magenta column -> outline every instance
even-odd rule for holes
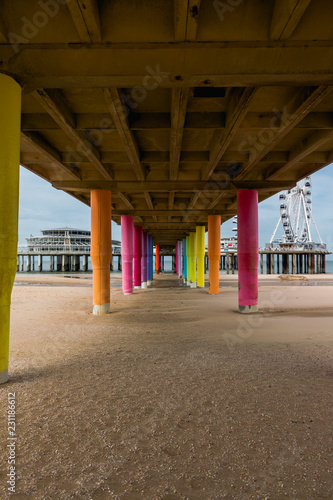
[[[237,229],[238,243],[237,247],[238,259],[238,265],[239,311],[243,313],[250,313],[258,311],[258,190],[240,190],[237,194]]]
[[[132,215],[125,215],[121,217],[121,246],[122,268],[122,289],[124,294],[127,295],[133,293],[133,267],[134,245],[134,221]]]
[[[134,288],[136,289],[141,288],[142,279],[141,278],[142,245],[142,226],[134,226]]]
[[[143,289],[147,289],[147,263],[148,243],[148,235],[146,232],[142,232],[142,250],[141,269],[142,275],[141,277],[142,285],[141,285]]]

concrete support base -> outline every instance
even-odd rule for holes
[[[134,289],[140,289],[143,287],[139,286],[134,286]]]
[[[96,315],[102,315],[110,313],[110,303],[106,303],[108,304],[98,305],[93,305],[93,314]]]
[[[7,382],[9,377],[8,376],[8,369],[5,370],[1,372],[0,373],[0,384],[3,384]]]
[[[188,279],[187,284],[188,287],[189,285],[190,287],[191,283]]]
[[[196,282],[191,282],[190,284],[190,288],[197,288],[197,286]]]
[[[258,305],[251,305],[247,306],[243,305],[239,305],[239,312],[246,314],[258,312]]]
[[[147,289],[147,282],[142,282],[141,289]]]

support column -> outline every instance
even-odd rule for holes
[[[160,272],[160,259],[159,250],[159,246],[160,245],[156,244],[155,249],[155,256],[156,272],[157,276]]]
[[[43,257],[44,256],[40,255],[38,257],[38,271],[41,272],[43,268]]]
[[[326,262],[325,264],[326,255],[324,254],[322,254],[322,273],[326,273]]]
[[[68,272],[69,270],[69,266],[70,256],[66,255],[62,255],[62,272]]]
[[[23,255],[22,254],[21,266],[21,270],[23,273],[24,269],[24,260],[25,256]]]
[[[134,289],[140,289],[142,282],[141,273],[142,251],[142,226],[134,226]]]
[[[230,272],[230,254],[227,254],[226,256],[226,260],[227,274],[231,273]]]
[[[283,273],[284,274],[288,274],[288,263],[287,256],[288,258],[287,254],[282,254]]]
[[[27,255],[27,258],[26,271],[29,272],[31,271],[31,256],[29,255]]]
[[[142,232],[142,254],[141,267],[142,275],[141,280],[142,278],[142,282],[141,286],[143,290],[147,288],[147,260],[148,240],[148,235],[146,232]]]
[[[277,274],[280,274],[280,255],[281,254],[277,253]]]
[[[20,268],[20,257],[21,256],[17,255],[17,272],[19,272]]]
[[[134,219],[132,215],[122,215],[121,218],[121,245],[122,267],[122,290],[125,296],[133,293],[133,268],[134,246]]]
[[[177,273],[179,278],[181,278],[183,274],[182,263],[182,240],[180,240],[179,242],[178,240],[177,257]]]
[[[295,257],[296,257],[294,253],[292,255],[292,274],[295,274],[295,259],[296,261]]]
[[[258,222],[258,190],[240,190],[237,194],[237,211],[238,259],[239,311],[243,313],[250,313],[258,311]]]
[[[205,226],[196,226],[196,233],[197,265],[197,286],[201,288],[205,286],[204,274],[205,274]]]
[[[150,253],[151,257],[150,264],[150,270],[151,284],[153,283],[154,277],[153,263],[154,255],[154,250],[153,252],[154,246],[154,242],[153,237],[151,237],[150,246]]]
[[[190,287],[192,288],[196,288],[197,284],[196,280],[197,278],[196,273],[197,275],[196,264],[196,256],[197,248],[196,237],[196,233],[194,232],[190,232],[190,237],[191,257],[191,282]]]
[[[275,255],[273,252],[271,255],[271,272],[274,276],[275,272]]]
[[[112,249],[111,234],[111,192],[107,190],[91,190],[91,257],[93,268],[93,314],[98,315],[106,314],[110,312],[110,265]]]
[[[219,294],[219,261],[221,250],[220,232],[221,232],[221,215],[208,215],[208,247],[209,269],[209,294]]]
[[[148,235],[147,242],[147,286],[151,286],[152,279],[151,272],[151,236]]]
[[[231,269],[233,275],[235,272],[235,264],[234,253],[231,253],[230,257],[231,259]]]
[[[21,93],[21,89],[14,79],[4,74],[0,74],[0,169],[1,173],[0,180],[0,281],[1,285],[0,304],[0,384],[8,381],[10,314],[11,294],[17,267],[18,216],[19,188],[20,137]]]
[[[184,285],[187,281],[187,251],[186,238],[184,238],[183,241],[183,277]]]
[[[58,272],[61,271],[62,265],[62,259],[60,255],[57,255],[57,264],[56,269]],[[34,269],[34,256],[33,258],[33,271]]]
[[[52,255],[50,255],[50,272],[53,272],[54,270],[54,256]]]
[[[271,274],[271,254],[269,253],[267,253],[266,260],[266,274]]]
[[[83,263],[82,268],[83,266],[83,272],[87,272],[88,270],[88,257],[85,253],[83,256]]]
[[[191,252],[190,239],[190,235],[186,236],[186,240],[187,256],[187,286],[190,286],[191,282]]]

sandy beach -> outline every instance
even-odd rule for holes
[[[331,429],[333,398],[333,275],[284,277],[259,276],[259,314],[247,316],[237,313],[237,276],[221,276],[219,296],[208,296],[208,289],[190,289],[179,285],[175,275],[158,276],[154,288],[136,291],[131,297],[121,295],[121,275],[112,275],[111,314],[101,317],[92,316],[92,275],[17,275],[12,300],[10,358],[10,382],[1,387],[1,448],[0,499],[152,499],[329,499],[333,498],[333,439]],[[17,475],[16,494],[7,492],[7,401],[9,392],[16,392]]]

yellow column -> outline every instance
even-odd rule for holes
[[[191,276],[190,281],[191,279],[191,285],[190,283],[191,288],[196,288],[197,284],[196,283],[196,233],[191,231],[190,236],[190,241],[191,261]]]
[[[93,314],[98,315],[106,314],[110,312],[110,266],[112,249],[111,234],[111,192],[107,190],[91,190],[91,258],[93,266]]]
[[[8,379],[9,339],[11,294],[17,267],[18,214],[19,190],[20,135],[21,99],[21,88],[12,78],[0,73],[0,108],[1,112],[0,121],[0,239],[0,366],[0,383],[5,383]]]
[[[204,277],[204,273],[205,245],[205,226],[196,226],[196,233],[197,255],[197,287],[205,287]]]
[[[187,260],[187,285],[190,286],[191,278],[191,255],[190,240],[190,236],[186,236],[186,242]]]

